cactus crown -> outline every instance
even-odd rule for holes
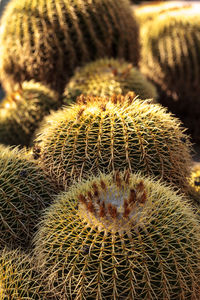
[[[88,95],[104,97],[107,96],[112,96],[112,94],[121,94],[125,95],[127,92],[132,91],[142,99],[154,98],[154,101],[157,97],[156,89],[140,72],[140,71],[133,67],[132,64],[123,61],[111,59],[101,59],[94,62],[88,64],[84,67],[76,71],[75,75],[71,78],[69,82],[66,86],[64,94],[64,103],[67,104],[77,99],[75,98],[81,94]]]
[[[93,181],[91,190],[90,190],[84,195],[80,193],[78,197],[79,201],[79,214],[85,221],[90,223],[94,226],[103,227],[109,230],[121,232],[126,229],[127,225],[129,231],[133,222],[133,218],[135,221],[137,214],[137,219],[141,219],[139,217],[147,199],[147,196],[143,181],[142,180],[137,184],[135,188],[129,185],[130,174],[128,170],[123,177],[118,171],[114,173],[113,179],[108,186],[108,181],[105,181],[102,179],[98,182]]]

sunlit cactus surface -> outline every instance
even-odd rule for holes
[[[35,255],[46,286],[47,295],[52,295],[58,299],[163,299],[198,299],[199,295],[200,265],[200,239],[199,224],[188,203],[180,196],[162,184],[138,175],[134,175],[127,172],[122,173],[118,172],[105,176],[96,177],[72,187],[68,192],[61,193],[55,200],[52,206],[46,210],[35,239]]]

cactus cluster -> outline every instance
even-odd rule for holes
[[[13,149],[7,148],[1,145],[0,148],[0,248],[7,245],[14,247],[18,246],[27,247],[32,236],[35,231],[35,227],[37,223],[42,210],[50,204],[51,200],[51,196],[54,192],[51,186],[44,175],[42,171],[33,160],[30,159],[30,155],[24,150]]]
[[[0,299],[5,300],[37,300],[42,299],[40,296],[40,289],[39,276],[34,269],[34,262],[32,257],[18,250],[9,250],[6,248],[0,252]]]
[[[62,185],[69,185],[72,181],[80,178],[89,176],[89,173],[97,174],[99,170],[103,172],[109,172],[114,170],[128,168],[132,171],[139,170],[148,175],[153,174],[156,176],[176,185],[183,190],[188,186],[186,178],[189,176],[191,161],[190,154],[190,143],[187,136],[184,132],[179,121],[158,104],[153,104],[137,99],[131,93],[124,96],[119,95],[107,98],[84,96],[80,96],[77,103],[68,107],[63,108],[47,117],[42,127],[37,134],[35,142],[41,150],[40,161],[45,173]]]
[[[103,97],[107,96],[111,96],[114,94],[122,94],[124,95],[131,91],[132,91],[142,99],[147,99],[152,98],[154,101],[157,97],[156,88],[142,75],[138,69],[133,67],[132,64],[126,62],[121,60],[107,59],[101,59],[94,62],[92,62],[81,68],[76,71],[75,75],[71,78],[69,82],[66,86],[64,94],[64,103],[68,104],[71,102],[75,102],[76,98],[82,94],[86,95]]]
[[[60,105],[57,93],[38,83],[31,82],[24,82],[18,90],[10,94],[1,102],[0,107],[0,143],[7,145],[29,145],[35,131],[38,127],[44,116],[48,115],[51,110],[56,110]]]
[[[24,81],[34,80],[45,84],[49,84],[55,90],[62,92],[67,81],[73,73],[75,67],[95,59],[106,56],[124,58],[136,65],[138,64],[139,56],[138,26],[131,12],[129,0],[82,0],[78,1],[70,0],[53,0],[55,1],[43,0],[35,1],[29,0],[12,0],[7,7],[1,21],[0,40],[0,69],[1,79],[5,89],[9,90],[11,86]]]
[[[116,173],[104,176],[96,177],[72,187],[69,191],[60,194],[53,204],[46,210],[35,239],[35,253],[39,268],[49,289],[49,294],[61,299],[132,299],[136,300],[145,299],[199,299],[200,263],[200,243],[199,224],[192,212],[186,200],[167,187],[146,177],[140,175],[116,172]]]

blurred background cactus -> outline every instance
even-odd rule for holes
[[[199,122],[200,108],[200,102],[199,98],[200,92],[200,86],[199,82],[200,74],[200,57],[199,53],[200,41],[200,28],[199,24],[200,20],[199,13],[200,9],[200,5],[198,4],[175,10],[167,11],[154,18],[152,22],[149,22],[141,28],[142,51],[141,71],[156,83],[160,89],[166,93],[166,96],[160,96],[159,101],[166,106],[174,113],[183,120],[185,126],[189,128],[194,140],[199,142],[200,130]]]
[[[60,299],[174,299],[198,299],[199,293],[200,269],[200,241],[199,224],[189,205],[186,200],[164,185],[142,176],[117,172],[106,176],[102,175],[98,178],[91,178],[86,182],[78,184],[67,192],[59,195],[51,206],[47,209],[35,238],[35,256],[38,262],[38,266],[46,282],[45,286],[51,294]]]
[[[142,75],[138,69],[133,67],[132,64],[126,62],[122,60],[106,59],[102,59],[90,63],[80,69],[76,71],[75,75],[71,78],[65,89],[64,96],[64,103],[68,104],[73,101],[73,103],[80,94],[95,96],[111,96],[114,94],[122,94],[124,95],[131,91],[132,91],[142,99],[148,99],[150,98],[155,101],[157,97],[156,87],[146,79],[144,75]]]
[[[100,57],[117,57],[126,59],[136,65],[138,64],[139,54],[138,26],[131,12],[130,4],[128,0],[88,0],[76,1],[70,0],[41,1],[37,2],[30,0],[12,0],[8,5],[1,20],[0,39],[0,75],[3,85],[8,92],[15,84],[33,79],[48,85],[57,91],[62,92],[67,81],[74,71],[75,67]]]
[[[44,116],[49,114],[51,110],[56,110],[61,104],[58,98],[57,93],[38,83],[36,83],[32,82],[24,82],[18,90],[11,93],[7,95],[0,105],[0,143],[8,145],[24,145],[28,146],[35,131],[39,126]]]
[[[42,127],[38,132],[35,142],[41,150],[40,162],[46,174],[53,180],[62,185],[66,186],[74,180],[83,177],[87,177],[89,173],[97,174],[99,170],[107,172],[119,169],[129,168],[132,172],[140,170],[146,174],[151,174],[175,184],[184,191],[189,186],[186,179],[189,175],[191,162],[190,151],[190,144],[188,136],[184,134],[184,130],[179,121],[158,104],[151,104],[146,101],[134,98],[134,95],[128,94],[125,96],[114,96],[109,99],[105,98],[85,96],[80,97],[78,103],[69,107],[65,107],[47,117]]]

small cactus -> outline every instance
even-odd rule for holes
[[[88,64],[84,67],[76,71],[75,75],[71,78],[69,82],[66,86],[64,94],[64,103],[67,104],[71,102],[75,102],[76,98],[82,94],[86,95],[103,97],[106,96],[111,96],[114,94],[121,94],[125,95],[130,91],[132,91],[142,99],[152,98],[154,101],[157,97],[156,88],[141,74],[139,70],[133,67],[132,64],[123,61],[111,59],[102,59]]]
[[[72,0],[41,0],[37,1],[27,0],[12,0],[6,8],[1,20],[0,41],[0,71],[2,83],[4,87],[7,91],[16,84],[33,79],[48,85],[62,94],[67,81],[73,73],[75,68],[89,61],[102,57],[117,57],[126,59],[136,65],[138,64],[139,56],[138,26],[131,12],[130,4],[128,0],[83,0],[76,1]]]
[[[42,171],[33,160],[30,160],[29,154],[26,154],[25,150],[11,149],[0,145],[0,248],[6,245],[13,247],[19,246],[26,247],[29,243],[32,236],[35,231],[35,226],[37,223],[42,210],[51,202],[51,194],[54,192],[51,186],[48,182]]]
[[[146,174],[153,174],[176,185],[183,190],[187,188],[188,184],[186,179],[189,175],[191,162],[190,153],[190,144],[187,135],[185,135],[179,121],[159,105],[137,99],[130,93],[125,96],[118,95],[109,98],[91,97],[80,96],[77,104],[63,108],[47,117],[37,134],[35,143],[41,150],[40,161],[45,173],[62,185],[68,186],[74,179],[76,180],[82,177],[87,177],[89,172],[96,174],[100,171],[110,172],[114,170],[128,168],[131,170],[139,170]]]
[[[55,299],[132,299],[136,300],[145,299],[175,300],[182,299],[199,299],[200,265],[200,237],[199,224],[189,205],[186,200],[159,182],[137,175],[133,175],[126,171],[125,173],[116,172],[112,174],[89,179],[74,186],[67,192],[61,193],[46,211],[35,238],[35,255],[39,269],[43,275],[43,279],[49,289],[49,295],[59,297]]]
[[[33,136],[34,132],[38,127],[44,116],[49,114],[51,110],[55,110],[61,105],[58,100],[58,95],[54,92],[46,87],[38,83],[30,82],[24,82],[21,87],[21,88],[7,96],[0,104],[0,143],[7,145],[19,145],[28,146]]]
[[[43,299],[40,294],[40,288],[39,277],[34,268],[34,264],[33,259],[31,256],[24,253],[18,250],[9,250],[6,248],[0,252],[0,299],[5,300],[36,300]]]

